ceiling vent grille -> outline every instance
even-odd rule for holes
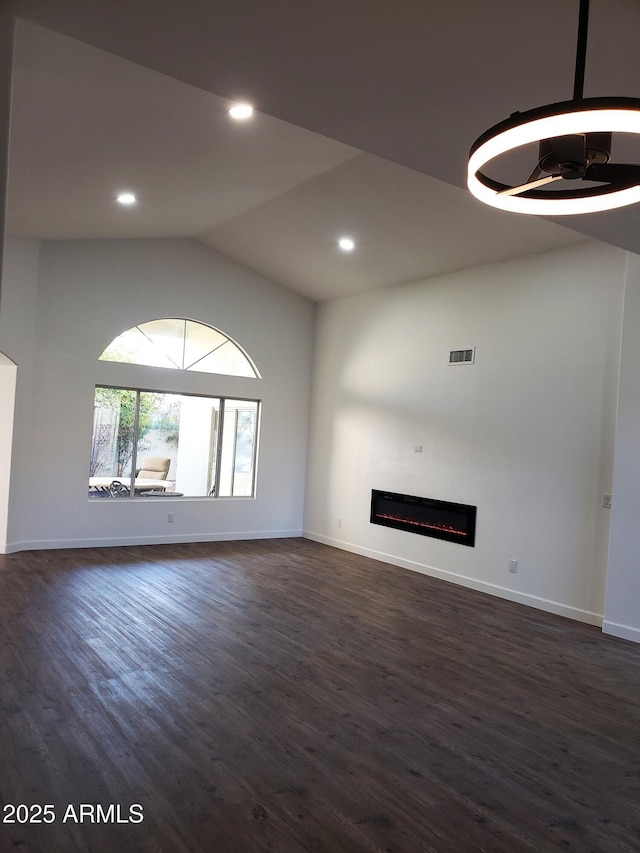
[[[475,347],[470,349],[452,350],[449,354],[449,365],[473,364],[475,361]]]

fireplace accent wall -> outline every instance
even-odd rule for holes
[[[476,507],[474,506],[372,489],[371,512],[371,523],[398,529],[473,547],[475,543]]]

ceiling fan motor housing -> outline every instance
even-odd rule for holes
[[[586,169],[594,163],[601,164],[607,163],[610,158],[612,134],[608,132],[594,132],[586,134],[576,134],[541,140],[539,144],[539,168],[550,175],[560,175],[565,179],[580,179],[584,177]]]

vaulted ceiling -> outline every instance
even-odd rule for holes
[[[599,214],[550,220],[508,214],[485,208],[464,190],[466,160],[471,143],[483,130],[514,112],[571,97],[579,0],[539,0],[533,5],[506,0],[385,0],[216,0],[177,0],[161,4],[148,0],[14,0],[17,21],[8,200],[8,233],[51,239],[192,237],[318,301],[580,242],[591,236],[640,253],[640,206]],[[592,0],[585,95],[640,96],[640,71],[635,44],[640,28],[640,5],[634,0]],[[250,100],[259,112],[245,124],[231,123],[226,110],[237,99]],[[136,191],[140,202],[132,209],[117,208],[113,198],[122,188]],[[640,160],[640,145],[624,138],[614,159]],[[335,241],[345,233],[357,241],[354,253],[340,254]]]

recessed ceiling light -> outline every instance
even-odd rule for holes
[[[136,196],[130,192],[123,192],[118,195],[116,200],[120,204],[126,206],[130,206],[136,204],[137,200]]]
[[[231,117],[237,120],[245,120],[251,117],[254,111],[253,107],[247,103],[236,103],[228,111]]]
[[[355,246],[354,240],[348,237],[341,237],[338,242],[340,249],[346,252],[350,252],[354,250]]]

